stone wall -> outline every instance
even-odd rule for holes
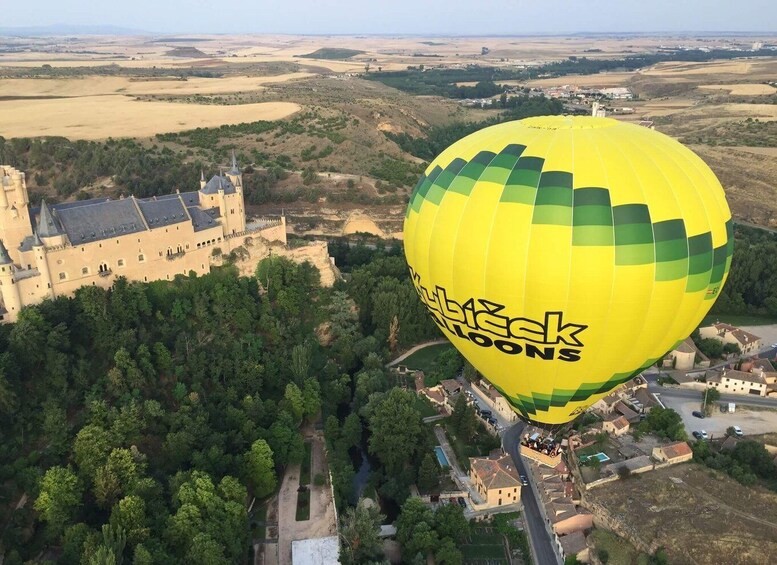
[[[253,276],[259,262],[263,259],[270,256],[277,256],[286,257],[298,263],[307,261],[317,268],[320,274],[321,286],[330,287],[340,278],[340,273],[328,254],[327,242],[321,241],[316,241],[302,247],[288,248],[280,243],[267,241],[261,237],[253,237],[247,236],[240,247],[247,252],[234,263],[242,276]]]
[[[581,493],[581,505],[592,513],[594,517],[593,520],[595,526],[604,529],[608,530],[624,538],[634,545],[638,550],[653,555],[660,547],[658,540],[647,544],[639,535],[635,528],[627,523],[621,516],[613,515],[609,510],[599,503],[592,500],[589,493]]]

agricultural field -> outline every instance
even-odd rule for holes
[[[543,88],[570,84],[585,88],[627,86],[638,98],[619,103],[634,110],[616,117],[624,121],[654,120],[657,130],[684,141],[710,164],[726,189],[735,219],[777,228],[777,200],[773,180],[777,174],[777,149],[777,88],[769,84],[777,74],[777,57],[705,61],[664,61],[632,71],[614,68],[596,74],[549,76],[516,80],[532,68],[577,58],[601,62],[652,53],[675,39],[642,37],[479,37],[457,38],[387,37],[217,36],[197,35],[176,37],[60,38],[5,38],[0,44],[0,135],[4,137],[63,136],[70,139],[99,140],[129,136],[146,148],[172,152],[178,160],[210,170],[223,165],[231,149],[258,171],[249,210],[257,214],[289,211],[290,230],[301,236],[339,235],[364,232],[383,237],[400,236],[405,203],[425,163],[438,149],[413,152],[414,143],[455,124],[490,123],[500,112],[462,106],[456,99],[403,92],[372,78],[388,71],[406,71],[409,67],[459,69],[462,77],[451,76],[450,88],[476,87],[471,65],[492,68],[507,86]],[[117,194],[122,187],[104,177],[97,184],[82,186],[89,195]],[[32,181],[31,190],[51,198],[72,197],[73,191],[60,195]],[[683,37],[683,45],[713,48],[716,40]],[[397,139],[403,135],[414,141],[400,146]],[[39,172],[34,166],[28,172],[29,181]],[[439,138],[453,141],[457,134],[449,133]],[[253,127],[271,121],[273,127]]]
[[[483,527],[473,527],[469,539],[460,547],[466,565],[508,565],[510,561],[506,552],[504,536],[497,532],[493,528]]]

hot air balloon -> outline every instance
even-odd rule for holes
[[[523,119],[486,128],[455,142],[430,164],[411,195],[404,225],[405,251],[415,288],[437,325],[464,357],[506,397],[516,412],[532,422],[553,425],[569,422],[598,399],[653,364],[688,336],[708,312],[726,280],[733,250],[733,232],[730,212],[720,183],[706,164],[688,148],[656,131],[606,118],[555,116]]]

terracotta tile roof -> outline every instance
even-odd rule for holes
[[[763,358],[765,359],[758,359],[752,361],[753,368],[758,368],[766,372],[775,372],[775,368],[769,359]]]
[[[659,446],[668,460],[674,459],[692,454],[692,451],[690,447],[687,442],[677,442],[663,446]]]
[[[741,329],[731,325],[723,323],[717,323],[712,325],[721,333],[729,332],[738,341],[742,344],[745,345],[761,339],[760,337]]]
[[[763,376],[756,374],[732,369],[728,369],[722,374],[722,378],[725,378],[762,385],[767,384]]]
[[[439,382],[445,390],[448,395],[451,395],[460,391],[461,389],[461,384],[454,379],[446,379]]]
[[[618,415],[614,417],[612,415],[606,420],[611,423],[616,430],[620,430],[629,427],[629,421],[622,415]]]
[[[509,455],[505,455],[497,459],[485,458],[470,458],[470,466],[474,472],[480,479],[487,490],[496,489],[508,488],[520,486],[520,481],[519,474],[513,463],[512,459]]]
[[[445,397],[439,387],[432,388],[425,388],[419,391],[433,401],[440,404],[444,403]]]
[[[576,555],[587,548],[586,537],[580,530],[560,537],[559,542],[563,552],[566,557]]]
[[[680,344],[675,350],[682,353],[696,353],[696,348],[692,341],[690,337],[689,337]]]

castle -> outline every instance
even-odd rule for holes
[[[286,218],[265,219],[246,224],[242,176],[233,152],[231,168],[225,173],[220,172],[207,181],[202,174],[199,190],[141,199],[133,196],[116,200],[102,198],[52,205],[42,201],[39,208],[30,207],[24,173],[10,166],[0,165],[0,287],[1,295],[0,322],[14,322],[23,307],[56,296],[73,294],[79,287],[87,285],[110,287],[116,277],[122,276],[134,281],[171,280],[177,275],[194,272],[200,275],[210,272],[211,259],[220,253],[227,254],[244,244],[248,238],[260,237],[268,241],[286,242]]]

